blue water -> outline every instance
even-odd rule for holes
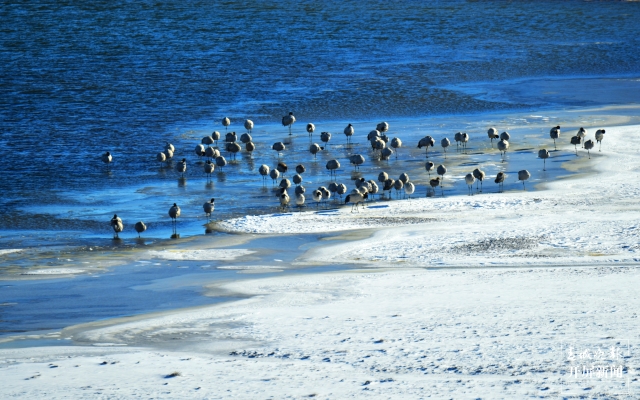
[[[157,259],[132,260],[115,268],[97,270],[70,278],[23,280],[0,280],[0,337],[51,333],[71,325],[100,320],[210,304],[240,299],[240,295],[231,293],[211,293],[203,286],[224,281],[259,278],[274,276],[274,272],[243,274],[235,270],[216,268],[225,265],[250,265],[271,266],[276,274],[292,274],[325,272],[350,268],[346,265],[338,265],[291,269],[291,262],[305,250],[318,245],[319,236],[310,234],[282,239],[278,237],[267,236],[254,238],[250,243],[237,247],[253,249],[256,253],[233,261],[176,261]],[[94,249],[95,255],[103,258],[128,256],[103,249]],[[89,269],[97,263],[88,266],[79,261],[85,259],[80,251],[74,254],[78,265]],[[46,339],[37,345],[52,345]],[[15,346],[10,344],[0,344],[0,348]]]
[[[616,2],[382,2],[230,2],[76,2],[64,1],[6,3],[0,9],[0,144],[5,178],[0,182],[3,208],[14,211],[0,222],[0,228],[100,232],[111,210],[67,218],[59,209],[74,207],[74,200],[65,195],[67,190],[112,189],[113,197],[93,204],[108,207],[117,198],[126,198],[133,193],[117,190],[131,184],[167,184],[153,159],[166,140],[175,142],[195,127],[221,128],[218,121],[228,115],[237,123],[249,116],[258,126],[277,123],[286,112],[294,110],[299,121],[363,121],[418,116],[494,111],[531,106],[520,99],[483,100],[480,96],[450,89],[451,85],[496,82],[528,77],[607,76],[640,72],[639,33],[640,8],[636,3]],[[106,175],[98,156],[108,149],[116,155],[121,171],[115,176]],[[544,100],[536,99],[531,102],[543,106]],[[192,154],[191,148],[178,155]]]
[[[263,162],[275,165],[268,148],[274,141],[286,138],[286,130],[278,127],[281,116],[293,110],[298,118],[295,132],[304,138],[303,125],[311,121],[339,135],[346,122],[358,123],[361,135],[382,119],[395,121],[395,133],[404,138],[426,133],[397,131],[404,118],[495,112],[517,109],[538,109],[553,105],[579,105],[585,102],[508,92],[487,97],[487,88],[511,87],[517,80],[570,77],[632,76],[640,71],[639,34],[640,6],[630,2],[366,2],[182,2],[9,2],[0,7],[0,142],[4,176],[0,183],[4,213],[0,229],[10,232],[55,232],[64,237],[103,235],[109,231],[106,223],[113,212],[125,212],[130,229],[139,218],[167,231],[166,211],[175,200],[193,207],[192,216],[208,196],[224,197],[238,183],[232,167],[215,176],[212,184],[193,182],[199,168],[192,151],[200,136],[220,128],[220,118],[231,116],[232,128],[242,134],[242,119],[253,118],[260,143],[253,162],[243,154],[241,167],[250,174]],[[180,145],[176,157],[188,157],[190,181],[179,183],[173,169],[162,169],[152,160],[167,140]],[[221,217],[271,211],[261,206],[270,195],[261,200],[219,212]],[[98,157],[106,150],[115,154],[114,170],[107,172]],[[434,133],[443,136],[467,128],[451,123]],[[290,163],[310,160],[302,156],[307,143],[298,140],[301,160],[286,160]],[[486,126],[478,126],[475,138],[486,133]]]

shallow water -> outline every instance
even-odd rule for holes
[[[389,136],[403,139],[403,147],[387,161],[380,161],[366,139],[366,135],[375,125],[372,121],[352,123],[356,130],[352,145],[347,145],[343,130],[346,125],[338,122],[317,123],[317,130],[332,132],[332,137],[325,149],[314,158],[308,151],[311,142],[322,144],[316,132],[311,139],[297,124],[291,137],[281,125],[260,126],[251,133],[258,148],[251,155],[243,150],[233,162],[229,153],[223,152],[231,164],[215,171],[210,180],[203,174],[203,159],[198,159],[192,149],[208,131],[200,130],[174,142],[178,154],[187,158],[188,165],[184,180],[174,169],[175,162],[167,166],[151,161],[145,166],[150,175],[138,183],[126,185],[120,178],[129,173],[127,162],[118,161],[108,170],[103,167],[101,181],[112,182],[112,186],[71,187],[58,191],[48,199],[50,204],[23,203],[15,206],[15,212],[8,216],[13,226],[27,225],[31,227],[30,238],[42,236],[42,243],[59,242],[51,238],[51,230],[57,230],[57,236],[72,238],[91,245],[112,235],[108,222],[115,212],[124,220],[125,230],[120,237],[131,239],[137,236],[133,229],[134,222],[144,220],[149,230],[142,235],[148,238],[168,238],[171,234],[171,223],[166,212],[174,201],[183,209],[177,227],[182,237],[205,233],[207,221],[201,205],[211,197],[216,198],[215,221],[250,214],[281,212],[272,179],[263,180],[257,170],[262,163],[274,169],[279,159],[288,165],[289,171],[285,177],[291,181],[296,164],[304,164],[307,170],[302,176],[306,192],[308,210],[319,208],[311,199],[311,191],[332,182],[325,164],[330,159],[340,160],[341,168],[337,170],[337,182],[345,183],[350,191],[355,187],[354,179],[361,177],[377,180],[378,173],[385,170],[394,180],[405,171],[416,185],[415,197],[426,196],[429,176],[424,168],[426,160],[448,167],[442,188],[446,196],[467,194],[464,175],[479,167],[486,172],[485,192],[498,191],[493,181],[498,171],[505,171],[508,175],[504,190],[521,190],[521,185],[516,182],[518,170],[527,169],[533,174],[527,187],[533,191],[536,184],[550,181],[569,173],[561,168],[561,164],[574,158],[573,149],[560,140],[558,149],[547,162],[544,172],[542,160],[537,159],[537,150],[542,147],[553,149],[547,127],[557,122],[558,118],[529,115],[515,116],[488,115],[484,118],[470,117],[437,117],[419,120],[390,120]],[[511,146],[504,160],[486,135],[487,127],[492,125],[511,133]],[[2,241],[7,248],[25,245],[21,231],[6,230]],[[471,135],[466,151],[457,150],[452,134],[462,129]],[[415,148],[419,139],[428,134],[435,138],[436,146],[430,150],[427,159],[425,151]],[[349,154],[363,154],[367,161],[356,171],[349,163]],[[280,157],[270,147],[275,141],[283,141],[287,147]],[[445,156],[439,140],[446,136],[453,142]],[[562,118],[562,123],[596,122],[574,117],[574,122]],[[338,198],[320,208],[335,207],[342,203]],[[397,199],[396,192],[390,198]]]
[[[299,268],[292,268],[291,263],[304,251],[319,244],[319,235],[301,235],[293,237],[260,236],[247,243],[229,248],[250,248],[257,253],[227,261],[201,261],[197,260],[177,261],[154,258],[139,252],[135,254],[119,254],[127,259],[115,268],[92,268],[96,265],[83,266],[88,273],[72,277],[32,280],[0,280],[0,338],[10,336],[25,337],[25,345],[52,345],[52,339],[30,340],[28,335],[46,335],[71,325],[100,320],[203,305],[208,305],[241,298],[232,293],[217,293],[205,286],[229,280],[253,279],[281,274],[313,273],[347,269],[348,265],[339,265]],[[0,348],[13,347],[17,344],[0,344]],[[226,269],[229,265],[237,269]],[[102,253],[102,259],[108,256]]]

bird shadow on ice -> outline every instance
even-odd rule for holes
[[[316,211],[316,214],[327,214],[339,212],[339,209],[332,209],[330,210],[322,210]]]

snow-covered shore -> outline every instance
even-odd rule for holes
[[[280,277],[224,285],[225,290],[242,292],[254,297],[223,305],[165,314],[127,322],[89,324],[62,331],[62,335],[88,347],[51,347],[0,351],[3,397],[40,398],[128,398],[146,396],[162,398],[300,398],[305,397],[334,398],[378,396],[388,398],[506,398],[587,396],[591,398],[612,397],[629,389],[637,395],[638,359],[633,351],[638,339],[638,321],[640,270],[630,267],[577,268],[397,270],[393,271],[334,273]],[[621,358],[602,362],[624,366],[623,379],[570,378],[570,367],[585,364],[568,360],[570,347],[593,352],[618,348]],[[633,347],[626,359],[629,340]],[[181,376],[166,377],[177,371]]]
[[[76,346],[0,349],[0,374],[3,378],[1,397],[46,398],[231,398],[282,397],[487,398],[626,398],[638,398],[639,295],[640,169],[640,126],[607,128],[602,154],[594,152],[590,161],[583,154],[568,166],[583,174],[547,184],[547,191],[490,193],[469,197],[425,198],[377,203],[356,214],[345,208],[330,212],[246,217],[221,223],[224,229],[237,232],[279,234],[375,228],[349,241],[329,241],[308,251],[297,264],[347,263],[380,268],[329,273],[291,275],[224,283],[208,288],[213,292],[236,293],[245,299],[218,305],[80,325],[50,335],[50,339],[71,339]],[[621,377],[570,376],[572,368],[591,368],[596,359],[570,359],[573,350],[594,355],[601,351],[612,356],[597,360],[601,365],[621,367]],[[153,253],[156,257],[190,259],[201,253],[175,252]],[[246,253],[237,249],[228,253],[205,253],[225,261]]]
[[[424,198],[376,203],[357,213],[346,207],[330,212],[296,212],[285,215],[248,216],[219,224],[226,230],[239,232],[274,233],[329,232],[339,230],[377,228],[369,239],[326,246],[311,252],[299,262],[360,263],[370,266],[481,266],[634,264],[640,262],[640,215],[637,204],[640,193],[640,125],[607,129],[603,152],[593,151],[591,161],[584,152],[569,166],[582,174],[546,184],[549,190],[526,192],[487,193],[473,196]],[[484,184],[493,191],[493,181]]]

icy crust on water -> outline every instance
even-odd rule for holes
[[[212,249],[210,250],[172,250],[150,251],[147,252],[147,256],[151,258],[159,258],[167,260],[180,261],[189,261],[193,260],[198,261],[202,261],[231,260],[254,253],[255,252],[247,249]]]
[[[268,233],[332,232],[352,229],[377,228],[368,239],[326,246],[309,252],[300,262],[309,261],[329,263],[362,263],[371,266],[497,266],[520,265],[584,265],[608,263],[640,263],[640,214],[637,209],[637,200],[640,196],[640,159],[636,149],[640,147],[639,125],[607,129],[601,153],[594,149],[590,161],[582,150],[575,161],[567,164],[567,168],[576,172],[577,176],[545,184],[548,190],[532,192],[522,190],[496,194],[492,176],[484,181],[485,193],[467,196],[438,197],[373,203],[359,212],[354,212],[348,207],[329,212],[295,212],[285,215],[249,216],[220,223],[225,229],[242,232]]]
[[[22,251],[22,249],[0,249],[0,255],[2,255],[14,253]]]
[[[82,269],[68,268],[53,268],[51,269],[40,269],[27,271],[22,273],[22,275],[56,275],[77,274],[83,273],[86,271]]]
[[[228,270],[261,270],[276,269],[283,268],[282,266],[270,265],[232,265],[228,266],[220,266],[216,267],[217,269]]]
[[[636,354],[625,359],[627,340],[637,343],[639,297],[635,295],[640,279],[638,268],[603,267],[589,268],[426,270],[405,270],[288,276],[224,284],[222,289],[254,296],[248,299],[212,307],[189,310],[108,326],[94,324],[62,330],[59,336],[72,338],[76,344],[127,344],[126,349],[62,348],[0,350],[0,371],[3,377],[2,395],[36,398],[46,393],[48,398],[96,396],[127,398],[145,396],[176,398],[240,398],[291,397],[342,398],[350,397],[417,398],[430,395],[435,398],[561,398],[574,394],[600,399],[628,392],[624,382],[631,381],[632,394],[638,393],[634,384],[640,366]],[[614,347],[621,351],[615,365],[624,365],[623,380],[570,378],[570,367],[579,364],[569,360],[567,350],[570,345],[591,350]],[[154,345],[154,351],[134,347]]]

